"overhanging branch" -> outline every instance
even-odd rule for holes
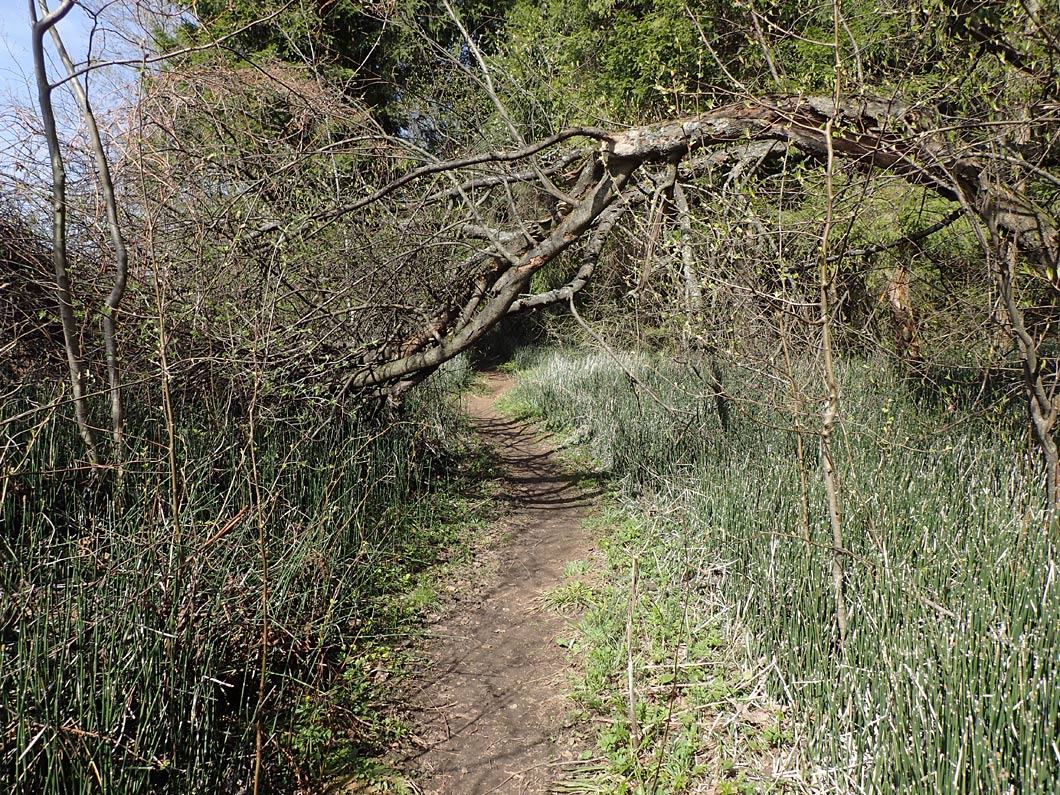
[[[1056,219],[1020,193],[991,179],[979,159],[955,156],[945,138],[926,124],[932,115],[894,100],[860,97],[834,102],[831,98],[778,96],[723,106],[692,117],[618,131],[576,127],[511,152],[493,152],[421,166],[360,200],[327,211],[327,218],[339,218],[412,186],[420,178],[448,172],[454,180],[458,171],[489,166],[499,173],[461,178],[451,190],[430,190],[419,205],[461,200],[471,216],[462,229],[469,238],[488,242],[478,256],[489,266],[468,282],[459,310],[440,312],[430,326],[389,351],[404,351],[406,355],[384,357],[345,375],[346,389],[362,389],[403,381],[424,368],[433,368],[471,346],[505,316],[567,301],[591,279],[602,249],[619,218],[638,202],[630,190],[617,200],[625,181],[639,170],[658,165],[676,166],[682,173],[709,163],[767,155],[773,146],[793,147],[822,160],[830,151],[858,170],[870,173],[886,171],[973,211],[992,231],[1008,233],[1043,270],[1056,271],[1058,239]],[[545,166],[532,159],[550,153],[547,173],[558,189],[544,190],[538,185],[536,196],[549,203],[548,218],[530,223],[520,218],[508,192],[496,212],[508,213],[501,223],[483,223],[490,191],[522,183],[532,185]],[[535,295],[526,294],[531,277],[588,233],[578,272],[566,285]],[[901,243],[923,239],[958,219],[962,210],[955,210],[937,223],[896,243],[845,253],[867,255]],[[587,155],[584,146],[565,152],[561,146],[585,137],[600,142],[597,156]],[[518,171],[506,171],[507,165],[527,161]]]

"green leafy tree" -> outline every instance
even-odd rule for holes
[[[279,61],[311,69],[347,97],[365,106],[393,132],[407,125],[416,94],[435,72],[450,69],[453,55],[462,56],[462,34],[442,2],[418,0],[396,0],[372,3],[361,0],[310,1],[199,0],[193,4],[195,20],[186,20],[177,30],[158,36],[161,47],[173,51],[187,44],[205,44],[218,40],[235,62]],[[491,49],[508,2],[486,3],[469,0],[451,6],[479,46]]]
[[[691,5],[680,0],[656,2],[617,2],[613,0],[553,0],[543,3],[518,1],[508,14],[498,71],[511,77],[513,84],[511,100],[529,123],[540,126],[602,120],[630,123],[691,112],[736,89],[724,63],[740,59],[748,37],[737,25],[739,13],[726,3],[698,3]]]

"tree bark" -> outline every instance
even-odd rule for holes
[[[1060,493],[1060,453],[1055,436],[1057,421],[1060,414],[1060,402],[1056,393],[1057,383],[1057,373],[1053,373],[1052,385],[1047,387],[1044,372],[1044,364],[1039,357],[1037,345],[1025,325],[1023,313],[1016,300],[1014,292],[1015,267],[1017,250],[1013,243],[1001,240],[998,261],[1001,298],[1019,351],[1032,428],[1042,456],[1045,469],[1045,480],[1049,517],[1054,518]]]
[[[67,72],[68,78],[81,110],[90,146],[98,171],[100,186],[104,201],[108,230],[115,256],[115,276],[112,288],[106,300],[103,321],[106,362],[108,374],[113,452],[120,477],[124,471],[124,418],[117,338],[117,318],[128,280],[128,255],[118,215],[118,204],[108,158],[89,98],[76,73],[76,69],[54,24],[50,29],[52,40]]]
[[[84,444],[89,462],[94,466],[99,463],[96,442],[92,430],[86,391],[86,381],[74,309],[74,301],[67,260],[67,235],[66,175],[52,102],[53,87],[48,80],[43,41],[44,36],[75,7],[73,0],[64,0],[58,8],[39,17],[35,0],[29,0],[29,8],[32,25],[32,49],[36,85],[44,132],[49,152],[52,174],[52,260],[56,283],[56,291],[77,425]]]
[[[1060,238],[1055,218],[1023,195],[991,180],[978,159],[953,156],[944,137],[928,128],[929,115],[891,99],[774,96],[725,106],[688,118],[616,132],[578,127],[510,152],[496,152],[420,167],[364,198],[320,216],[328,223],[407,187],[418,178],[493,163],[498,167],[531,159],[555,147],[565,147],[580,138],[599,141],[598,153],[587,155],[582,168],[561,176],[554,167],[540,193],[552,197],[551,222],[529,226],[513,217],[509,231],[472,224],[492,245],[481,258],[485,266],[468,285],[464,306],[443,311],[403,344],[392,345],[342,377],[347,389],[377,388],[403,381],[419,369],[432,369],[469,347],[507,314],[566,301],[591,279],[597,257],[615,223],[614,206],[625,182],[644,166],[665,165],[682,175],[682,162],[698,160],[698,153],[727,146],[709,157],[730,157],[732,153],[770,142],[795,147],[824,162],[845,161],[866,172],[886,170],[973,211],[996,234],[1008,235],[1041,271],[1055,277]],[[566,286],[542,295],[526,294],[531,276],[592,230],[577,276]],[[450,190],[432,193],[426,201],[470,200],[468,191],[493,189],[521,183],[542,169],[524,168],[518,172],[473,178]],[[682,269],[690,308],[700,301],[690,250],[682,250]],[[564,165],[577,161],[561,148],[559,156]],[[940,224],[952,222],[953,213]]]

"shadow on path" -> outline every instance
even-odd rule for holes
[[[589,554],[590,542],[581,525],[595,495],[580,491],[552,460],[547,446],[535,440],[535,429],[529,424],[499,417],[492,406],[511,385],[508,377],[490,372],[488,395],[471,397],[468,407],[480,434],[498,452],[511,513],[503,520],[506,533],[499,570],[477,583],[470,600],[433,627],[427,649],[429,668],[423,672],[413,702],[419,746],[408,762],[422,773],[422,790],[430,795],[485,795],[489,793],[546,793],[565,763],[575,761],[579,749],[565,725],[572,706],[566,696],[567,651],[556,641],[569,629],[569,620],[542,607],[542,597],[563,583],[566,564]]]

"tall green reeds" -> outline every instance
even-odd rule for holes
[[[694,362],[686,366],[629,357],[621,368],[607,356],[553,353],[540,357],[519,388],[516,398],[555,425],[582,429],[605,467],[633,493],[643,493],[682,537],[694,539],[695,552],[724,562],[726,588],[756,651],[771,660],[774,696],[793,704],[808,735],[806,750],[821,771],[813,783],[829,791],[965,793],[1049,793],[1060,779],[1060,688],[1060,594],[1056,530],[1045,526],[1042,500],[1017,411],[996,406],[986,415],[963,415],[952,399],[937,400],[870,363],[848,363],[840,370],[843,413],[834,447],[842,474],[850,635],[842,645],[836,623],[828,528],[816,459],[808,455],[810,545],[805,542],[795,427],[785,389],[756,374],[731,374],[727,382],[730,420],[723,430],[713,389]],[[812,418],[804,417],[799,427],[812,429]]]
[[[176,473],[163,453],[166,436],[157,420],[131,412],[128,437],[138,440],[138,456],[130,456],[122,490],[73,467],[80,447],[71,423],[56,417],[4,424],[3,501],[0,512],[0,781],[13,793],[207,793],[248,791],[256,762],[255,727],[261,727],[265,792],[287,789],[325,776],[329,754],[382,742],[392,727],[373,714],[373,685],[381,673],[365,662],[382,635],[393,634],[401,612],[392,596],[437,541],[421,504],[425,486],[461,437],[450,384],[437,384],[401,419],[372,420],[346,414],[324,415],[288,408],[259,411],[253,438],[240,415],[188,405],[176,417]],[[4,405],[4,417],[14,417],[27,407]],[[261,645],[264,613],[268,615],[267,647]],[[268,586],[264,588],[262,551],[268,558]],[[256,480],[249,461],[252,445],[257,465]]]

